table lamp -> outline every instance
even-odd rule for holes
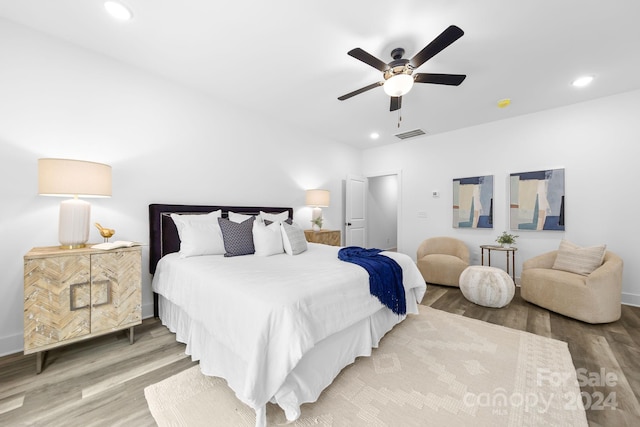
[[[322,207],[328,207],[330,200],[330,193],[328,190],[318,189],[314,189],[310,190],[306,190],[306,205],[313,207],[312,217],[311,221],[314,226],[314,230],[316,225],[318,229],[322,229]]]
[[[40,195],[68,197],[72,198],[61,202],[59,214],[59,239],[62,249],[72,249],[84,247],[89,237],[90,214],[91,204],[77,197],[110,197],[112,189],[112,179],[111,166],[94,162],[65,159],[44,158],[38,160],[38,191]]]

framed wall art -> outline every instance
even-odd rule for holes
[[[515,173],[510,174],[510,229],[515,230],[552,230],[565,231],[565,188],[564,169],[552,169],[531,172]]]
[[[493,175],[459,178],[453,180],[453,228],[493,228]]]

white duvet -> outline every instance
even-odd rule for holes
[[[376,297],[369,295],[369,276],[362,267],[338,260],[338,247],[310,243],[306,252],[296,256],[281,254],[268,257],[246,256],[226,258],[220,255],[179,258],[177,253],[167,255],[159,261],[153,280],[153,290],[180,307],[209,332],[211,339],[224,348],[205,374],[225,378],[240,400],[258,411],[271,399],[300,360],[319,341],[372,315],[384,307]],[[417,305],[426,290],[425,283],[413,260],[406,255],[392,252],[382,253],[396,260],[402,268],[407,300],[407,313],[417,313]]]

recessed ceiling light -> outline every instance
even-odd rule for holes
[[[372,132],[370,135],[370,138],[376,140],[374,139],[378,139],[380,135],[376,132]]]
[[[576,79],[571,84],[575,87],[583,87],[587,86],[593,81],[594,77],[590,75],[586,76],[582,76]]]
[[[105,8],[110,15],[116,19],[120,20],[125,21],[132,19],[133,15],[130,9],[122,3],[114,1],[107,1],[103,4]]]

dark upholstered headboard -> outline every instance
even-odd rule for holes
[[[284,207],[249,207],[227,206],[187,205],[165,204],[149,204],[150,245],[149,268],[150,273],[154,274],[158,262],[164,255],[179,251],[180,247],[180,242],[176,228],[174,223],[170,216],[171,213],[186,214],[203,214],[218,210],[222,210],[222,216],[226,218],[229,211],[243,214],[256,215],[261,211],[269,213],[277,213],[285,211],[289,211],[289,217],[293,219],[293,209]]]

